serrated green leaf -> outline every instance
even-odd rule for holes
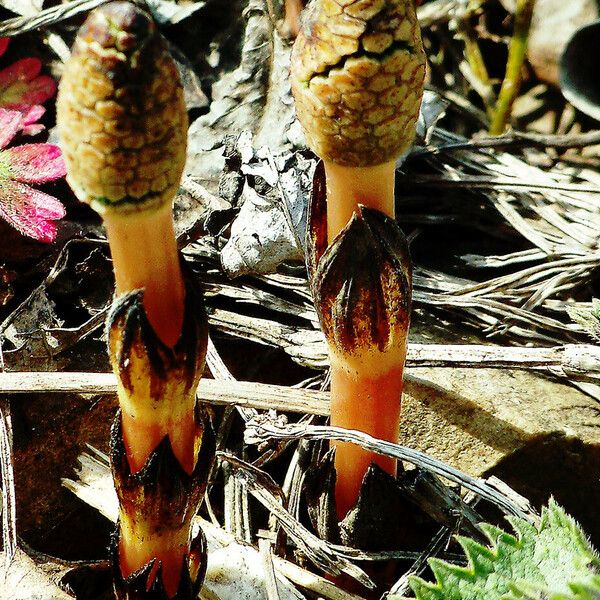
[[[571,588],[574,594],[573,598],[580,600],[600,600],[600,575],[596,575],[591,578],[591,580],[584,583],[575,583],[571,584]]]
[[[488,548],[480,544],[474,540],[468,537],[458,536],[456,539],[462,547],[469,562],[473,567],[476,572],[488,572],[493,570],[493,564],[496,559],[496,555]]]
[[[567,306],[567,312],[570,318],[576,323],[582,326],[585,331],[593,338],[597,341],[600,341],[600,299],[593,298],[591,308],[583,308]]]
[[[512,593],[507,596],[506,600],[600,600],[600,580],[596,577],[590,581],[582,584],[574,583],[569,585],[570,589],[567,593],[553,593],[542,587],[538,586],[532,586],[522,583],[513,587]]]
[[[516,534],[514,535],[490,524],[482,524],[481,528],[490,542],[489,548],[467,537],[457,538],[464,550],[469,564],[465,567],[457,566],[438,559],[430,559],[429,563],[435,578],[434,584],[417,577],[410,577],[410,584],[417,600],[600,600],[600,560],[579,525],[552,500],[544,510],[538,528],[519,518],[508,518]],[[402,600],[397,596],[390,596],[390,600]]]

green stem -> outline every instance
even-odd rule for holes
[[[511,113],[512,106],[520,88],[522,69],[526,53],[529,33],[535,0],[517,0],[514,29],[509,48],[506,72],[495,108],[493,112],[489,131],[490,135],[500,135],[504,132]]]
[[[475,32],[469,21],[470,14],[458,22],[458,32],[465,45],[464,50],[465,55],[472,74],[477,80],[476,90],[482,98],[489,116],[491,112],[495,97],[493,89],[481,50],[477,41],[477,37]]]

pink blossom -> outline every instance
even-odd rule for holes
[[[21,59],[0,71],[0,106],[7,108],[12,108],[24,112],[32,106],[39,105],[54,96],[56,89],[56,84],[50,76],[40,75],[42,64],[39,59],[30,57]]]
[[[58,146],[46,143],[26,144],[7,148],[18,133],[33,135],[42,131],[45,127],[37,122],[45,112],[42,103],[53,97],[56,91],[56,84],[49,76],[40,75],[42,64],[38,58],[23,58],[0,71],[0,216],[20,232],[42,242],[52,242],[56,236],[56,221],[65,215],[65,208],[58,199],[27,185],[44,183],[62,178],[67,172]],[[4,55],[9,42],[8,38],[0,38],[0,56]]]
[[[22,113],[24,117],[22,124],[22,133],[29,135],[34,135],[44,130],[44,125],[37,123],[46,110],[41,104],[54,96],[56,91],[56,84],[50,76],[40,75],[42,64],[38,58],[29,57],[21,59],[0,71],[0,108],[16,110]],[[0,38],[0,57],[4,54],[9,42],[9,38]]]
[[[58,146],[46,143],[28,144],[7,148],[6,147],[22,127],[25,117],[20,111],[0,109],[0,216],[22,233],[43,242],[52,242],[56,236],[56,220],[65,216],[65,209],[61,202],[54,197],[30,187],[28,183],[44,183],[58,179],[66,174],[66,168]]]

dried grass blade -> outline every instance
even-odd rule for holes
[[[0,468],[2,491],[2,535],[5,560],[3,566],[6,573],[16,554],[17,548],[16,511],[15,483],[12,448],[12,427],[9,402],[4,398],[0,398]]]

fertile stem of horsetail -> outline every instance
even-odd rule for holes
[[[423,91],[425,60],[413,0],[316,0],[306,11],[303,27],[295,43],[292,62],[292,84],[297,113],[310,148],[323,160],[326,185],[326,209],[319,197],[323,188],[318,171],[311,209],[308,264],[316,307],[329,345],[331,368],[331,424],[363,431],[389,441],[398,441],[400,406],[411,297],[411,269],[406,242],[395,221],[395,163],[398,156],[409,148],[413,140]],[[396,468],[395,462],[347,443],[336,443],[336,498],[339,518],[356,502],[363,476],[372,461],[394,475]]]
[[[118,597],[132,597],[142,588],[147,593],[163,590],[167,597],[192,597],[202,578],[202,549],[190,541],[191,520],[206,484],[206,477],[212,458],[211,441],[200,410],[196,406],[195,392],[204,366],[207,338],[206,318],[191,283],[184,278],[173,226],[172,206],[185,162],[188,121],[178,71],[149,15],[128,2],[113,2],[92,12],[79,32],[60,85],[57,114],[61,144],[68,168],[68,180],[79,199],[93,206],[103,216],[113,260],[117,299],[107,325],[109,353],[118,381],[120,412],[113,429],[111,459],[121,509],[115,554],[118,567],[114,584]]]
[[[300,30],[300,16],[303,9],[305,1],[303,0],[285,0],[284,8],[285,12],[284,25],[291,36],[295,38]]]

